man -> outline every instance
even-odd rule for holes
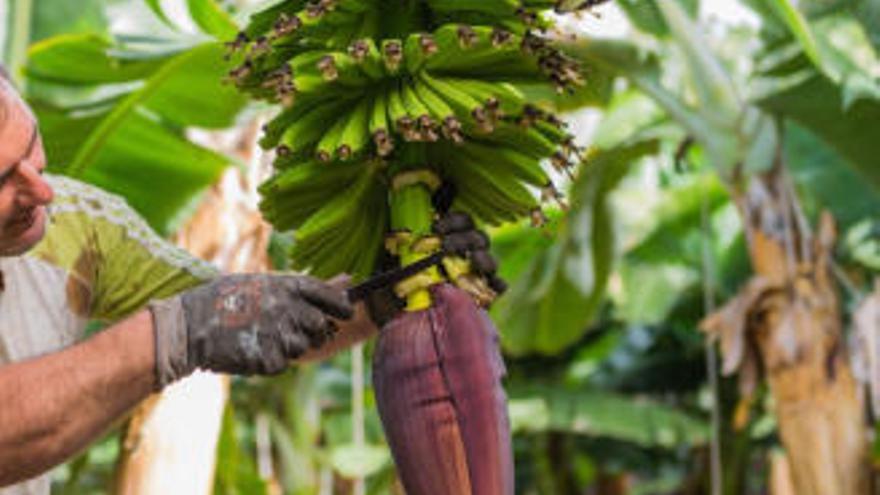
[[[291,360],[325,356],[377,332],[364,310],[355,311],[342,289],[305,276],[259,275],[218,276],[211,267],[162,241],[117,197],[71,179],[44,174],[45,156],[35,117],[6,79],[0,76],[0,488],[0,495],[48,494],[50,479],[43,473],[83,449],[142,399],[199,368],[243,375],[283,373]],[[477,248],[486,260],[486,241],[467,220],[463,228],[444,229],[445,241],[466,232],[474,242],[458,240],[458,249]],[[86,339],[85,326],[91,319],[116,322],[103,331]]]
[[[245,275],[218,277],[210,267],[163,242],[118,198],[73,180],[45,175],[45,156],[37,124],[31,111],[5,79],[0,78],[0,303],[0,486],[22,483],[0,493],[49,493],[49,481],[45,475],[27,481],[77,453],[145,397],[198,368],[237,374],[275,374],[286,370],[289,360],[332,351],[375,332],[375,326],[359,312],[357,319],[344,291],[305,276]],[[84,341],[86,323],[94,319],[119,322]],[[339,328],[340,338],[329,339]]]

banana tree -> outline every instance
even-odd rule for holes
[[[817,233],[813,233],[798,199],[786,162],[792,159],[785,146],[790,141],[791,119],[804,123],[833,146],[844,159],[835,162],[853,167],[840,172],[860,175],[870,182],[876,171],[865,151],[872,144],[864,120],[876,105],[876,81],[864,75],[872,70],[863,56],[869,45],[851,28],[847,52],[813,35],[809,23],[785,1],[769,3],[775,21],[800,41],[808,64],[792,64],[802,51],[796,45],[776,43],[759,66],[776,86],[765,87],[760,109],[734,88],[732,76],[708,48],[708,44],[676,2],[658,0],[668,34],[685,58],[696,107],[685,103],[682,96],[665,88],[658,77],[659,71],[631,45],[593,41],[572,46],[572,53],[583,60],[599,61],[619,70],[633,85],[656,100],[700,145],[728,190],[742,218],[755,276],[729,304],[706,320],[703,326],[714,338],[720,338],[726,373],[739,372],[742,395],[751,398],[761,374],[766,376],[776,402],[776,414],[783,445],[792,464],[792,474],[798,493],[869,493],[869,468],[862,410],[843,339],[840,299],[833,276],[834,227],[830,216],[824,216]],[[832,100],[816,98],[817,85],[836,87],[842,96]],[[842,117],[837,121],[818,120],[818,106]],[[866,197],[876,201],[875,189],[861,185]],[[842,55],[857,47],[857,59]],[[792,98],[799,90],[802,101]]]
[[[521,85],[567,90],[582,82],[577,66],[550,45],[545,35],[553,25],[545,10],[553,7],[560,12],[587,7],[595,2],[526,1],[454,2],[435,0],[397,2],[330,0],[310,2],[284,1],[254,16],[248,28],[231,43],[238,66],[229,73],[234,83],[253,97],[283,106],[279,116],[268,124],[262,145],[277,149],[276,175],[262,187],[264,215],[280,230],[294,230],[293,264],[323,277],[346,271],[361,279],[374,271],[383,249],[405,265],[428,257],[444,248],[432,231],[435,193],[455,190],[452,206],[490,224],[531,216],[538,223],[545,221],[531,186],[552,199],[559,197],[540,161],[548,157],[561,171],[569,170],[578,151],[554,114],[529,102]],[[375,352],[373,374],[377,403],[404,486],[412,493],[512,493],[513,469],[503,390],[500,385],[503,368],[492,323],[467,294],[486,304],[498,289],[471,272],[467,260],[450,256],[443,260],[443,272],[433,267],[394,288],[406,305],[404,314],[385,325]]]

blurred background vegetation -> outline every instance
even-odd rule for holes
[[[567,187],[569,210],[552,212],[547,226],[509,225],[492,231],[493,245],[511,289],[491,311],[501,333],[509,374],[507,385],[515,444],[518,492],[528,494],[730,494],[787,493],[779,474],[781,452],[771,394],[761,385],[752,397],[742,398],[732,377],[719,377],[719,359],[697,327],[701,319],[734,295],[751,273],[743,228],[718,169],[744,158],[758,170],[773,159],[776,144],[763,142],[765,120],[737,121],[746,107],[784,127],[781,144],[794,188],[811,222],[826,208],[838,221],[836,268],[847,314],[867,298],[880,265],[880,60],[880,8],[870,0],[801,0],[796,9],[786,0],[679,1],[696,23],[685,26],[669,21],[653,0],[620,0],[563,25],[580,40],[566,43],[571,54],[582,59],[589,90],[570,98],[539,95],[560,105],[588,156]],[[198,0],[9,0],[3,4],[2,58],[39,116],[52,171],[86,180],[126,197],[157,231],[170,237],[187,226],[208,191],[228,171],[266,165],[251,135],[273,110],[248,105],[224,80],[223,42],[232,39],[250,12],[267,2]],[[359,360],[346,353],[324,363],[299,366],[280,378],[233,380],[216,453],[215,494],[394,492],[394,471]],[[56,493],[107,493],[116,482],[122,433],[116,431],[55,473]],[[287,236],[274,234],[265,255],[282,270]],[[713,451],[723,460],[711,483]],[[364,408],[352,403],[365,383]],[[736,93],[735,109],[724,96],[729,87]]]

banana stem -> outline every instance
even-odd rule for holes
[[[433,213],[431,205],[431,193],[427,186],[423,184],[417,183],[404,186],[391,193],[391,226],[396,231],[407,231],[411,233],[414,239],[429,235],[431,231],[431,224]],[[413,260],[401,260],[407,263]]]
[[[394,232],[407,232],[411,235],[397,247],[402,264],[407,265],[433,254],[438,248],[421,241],[430,236],[433,216],[433,209],[431,201],[431,187],[422,181],[412,181],[398,187],[394,187],[390,193],[391,227]],[[414,283],[418,288],[407,293],[407,310],[412,312],[427,309],[432,303],[430,294],[426,286],[433,282],[440,282],[442,278],[437,268],[433,267],[404,283]],[[420,172],[403,172],[407,174],[417,174]]]

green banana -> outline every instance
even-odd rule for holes
[[[407,71],[411,74],[415,74],[421,70],[427,60],[437,53],[438,49],[436,42],[431,35],[423,33],[417,33],[409,35],[404,44],[404,59]]]
[[[287,128],[316,108],[323,101],[319,99],[315,98],[304,101],[293,107],[284,109],[263,127],[263,135],[260,141],[260,146],[264,149],[269,149],[278,145],[281,138]]]
[[[451,12],[456,11],[475,12],[479,12],[495,16],[506,15],[513,15],[521,6],[520,0],[427,0],[430,7],[439,12]]]
[[[367,39],[371,40],[378,37],[381,32],[382,22],[382,14],[380,10],[381,9],[373,8],[364,13],[360,25],[355,34],[353,40],[362,40]]]
[[[397,75],[400,71],[403,59],[403,45],[401,41],[396,39],[392,39],[390,40],[384,40],[381,45],[381,53],[383,58],[385,70],[388,75]]]
[[[285,23],[290,17],[298,12],[304,7],[305,1],[288,1],[279,3],[262,11],[258,12],[251,16],[249,24],[245,30],[241,32],[236,39],[240,44],[242,39],[247,40],[255,39],[262,36],[266,36],[279,27],[279,23]]]
[[[259,206],[262,212],[277,228],[285,230],[298,227],[315,212],[321,208],[329,197],[333,196],[353,183],[362,170],[356,165],[336,163],[330,165],[315,161],[309,161],[280,173],[260,186],[260,192],[263,198]]]
[[[524,95],[511,84],[500,82],[488,82],[475,79],[465,79],[445,78],[446,83],[470,95],[477,100],[482,101],[493,118],[497,119],[505,115],[516,115],[521,113],[526,102]]]
[[[291,156],[305,156],[307,149],[314,146],[330,130],[326,127],[327,117],[323,111],[313,111],[294,123],[286,129],[280,140],[279,153]]]
[[[315,155],[318,160],[325,163],[331,161],[334,157],[338,149],[342,143],[343,134],[349,123],[349,119],[347,115],[343,115],[336,120],[323,135],[316,146]]]
[[[288,125],[279,139],[278,146],[283,148],[282,153],[288,153],[297,156],[304,156],[311,146],[315,145],[329,129],[334,119],[342,109],[350,105],[351,99],[338,99],[334,100],[319,100],[307,111],[299,113],[293,122]]]
[[[375,80],[367,72],[363,70],[363,65],[350,55],[346,53],[333,53],[333,65],[338,75],[336,81],[349,88],[363,87],[372,84]]]
[[[468,115],[476,124],[482,132],[491,132],[494,128],[494,123],[482,102],[474,98],[469,94],[448,83],[446,80],[439,78],[434,78],[423,72],[420,76],[423,81],[437,94],[442,96],[459,115]]]
[[[441,96],[435,93],[421,78],[414,82],[414,88],[417,96],[429,110],[431,114],[437,122],[440,122],[440,129],[444,138],[460,143],[464,140],[461,123],[458,119],[454,111]]]
[[[415,121],[411,115],[404,101],[402,93],[402,81],[399,80],[388,86],[387,95],[387,112],[388,120],[392,125],[395,131],[402,136],[405,141],[416,141],[418,137],[415,126]]]
[[[374,41],[369,38],[365,39],[360,39],[352,43],[348,48],[348,52],[352,57],[360,66],[361,71],[368,77],[374,80],[382,80],[386,75],[384,68],[384,62],[382,59],[381,54]]]
[[[376,148],[377,154],[382,157],[390,155],[394,148],[394,144],[391,135],[391,127],[389,126],[387,109],[388,103],[388,96],[386,91],[379,90],[374,100],[369,122],[369,131]]]
[[[476,141],[485,143],[490,146],[501,147],[508,147],[525,155],[532,160],[540,160],[553,154],[560,150],[563,145],[564,140],[555,141],[550,139],[534,127],[524,128],[513,123],[504,122],[499,124],[492,134],[479,137]]]
[[[343,192],[328,199],[323,207],[298,228],[295,233],[295,239],[300,240],[325,236],[332,232],[336,228],[347,226],[351,227],[350,219],[357,217],[357,213],[363,210],[360,200],[375,179],[374,174],[363,173],[358,176],[357,180],[348,187]]]
[[[348,118],[348,122],[343,132],[336,150],[336,154],[340,160],[349,160],[353,155],[361,152],[370,140],[369,127],[370,110],[372,109],[373,99],[368,95],[361,98]]]
[[[433,142],[439,139],[437,132],[438,127],[436,123],[433,119],[430,111],[416,94],[414,86],[422,83],[418,81],[401,80],[401,94],[403,103],[409,111],[414,117],[416,128],[415,130],[417,141],[422,141]]]
[[[447,26],[440,27],[435,33],[437,51],[436,55],[425,61],[424,68],[440,73],[452,71],[466,72],[476,68],[487,70],[491,70],[492,66],[523,58],[519,46],[519,37],[503,29],[480,26],[473,27],[467,26]]]
[[[538,207],[538,202],[529,190],[519,182],[517,178],[505,173],[495,173],[487,167],[487,162],[462,160],[455,165],[464,169],[461,173],[467,174],[463,181],[465,190],[473,191],[484,205],[493,209],[496,215],[500,217],[518,218],[523,216],[533,209]]]
[[[485,145],[471,142],[464,145],[459,150],[462,156],[486,164],[485,166],[498,175],[509,175],[534,186],[541,187],[546,186],[550,181],[549,177],[543,169],[539,161],[529,156],[507,147]]]

